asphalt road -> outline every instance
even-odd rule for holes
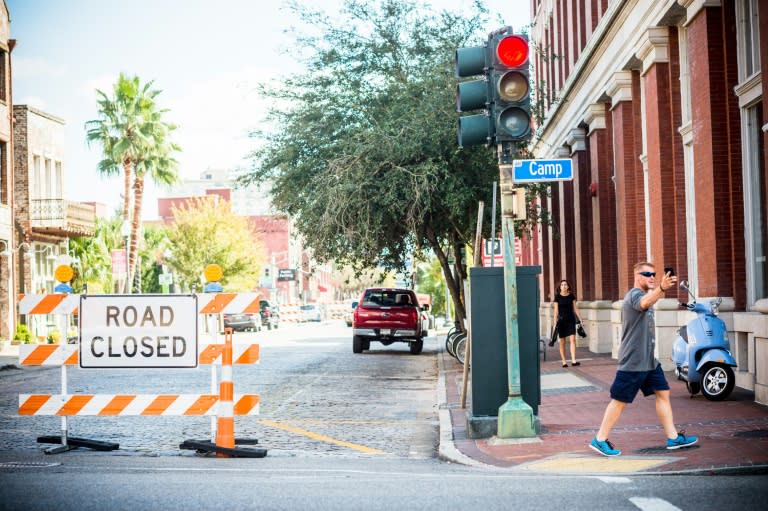
[[[763,509],[768,493],[765,476],[714,477],[668,476],[595,477],[522,475],[503,470],[484,470],[443,462],[435,456],[438,441],[436,339],[429,339],[421,356],[410,355],[406,345],[373,345],[370,353],[352,354],[350,330],[341,323],[323,323],[252,334],[238,334],[236,342],[257,341],[262,345],[261,364],[235,367],[235,392],[258,392],[262,397],[260,416],[236,418],[235,436],[257,438],[269,454],[260,459],[221,459],[177,448],[186,439],[210,436],[211,418],[167,417],[76,417],[69,420],[70,435],[119,442],[119,451],[99,452],[82,449],[54,455],[43,454],[36,436],[59,433],[60,417],[20,417],[17,413],[18,393],[60,392],[59,368],[0,370],[0,510],[114,510],[161,509],[165,511],[201,509],[351,510],[436,509],[533,509],[648,510]],[[211,366],[184,370],[68,370],[69,392],[132,393],[209,392]]]

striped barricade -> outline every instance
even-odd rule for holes
[[[19,346],[19,364],[23,366],[45,366],[78,365],[79,361],[79,346],[75,344],[58,344],[30,345],[24,344]],[[260,344],[233,344],[233,363],[242,365],[259,363],[260,351]],[[199,364],[204,365],[215,364],[220,365],[224,348],[224,343],[204,343],[199,345],[198,356]]]
[[[22,294],[18,295],[18,307],[19,313],[24,315],[37,314],[58,314],[65,315],[77,313],[80,301],[80,295],[76,294],[71,294],[56,293],[52,294]]]
[[[19,415],[29,416],[193,416],[216,415],[216,406],[220,403],[219,395],[201,394],[175,394],[153,395],[108,394],[88,395],[84,394],[60,395],[20,394],[19,399]],[[234,415],[242,416],[258,414],[260,398],[257,394],[234,395]]]
[[[60,447],[49,449],[49,453],[65,451],[76,446],[68,444],[67,416],[211,416],[212,440],[216,433],[216,417],[225,413],[228,417],[258,414],[260,398],[258,394],[224,395],[216,387],[216,366],[222,366],[223,376],[230,378],[229,389],[234,388],[231,379],[231,364],[259,364],[260,348],[258,344],[232,344],[231,334],[223,343],[217,342],[217,329],[212,327],[210,343],[198,340],[198,364],[211,365],[211,393],[205,394],[70,394],[67,389],[67,366],[79,365],[79,344],[19,345],[19,363],[23,366],[61,366],[61,394],[19,394],[19,414],[26,416],[49,415],[62,417],[62,437],[39,437],[37,442],[60,443]],[[219,314],[244,313],[259,314],[261,296],[257,293],[204,293],[197,296],[197,312],[213,322]],[[60,294],[19,294],[18,312],[25,315],[44,314],[78,315],[81,295]],[[75,439],[77,445],[104,450],[118,449],[118,445],[83,439]],[[266,449],[245,452],[236,446],[225,450],[237,456],[262,457],[266,455]],[[196,449],[205,448],[206,442],[191,440]],[[212,441],[210,448],[221,451]],[[135,295],[138,302],[142,295]]]
[[[296,323],[300,322],[300,312],[298,304],[287,304],[280,307],[280,321],[286,323]]]

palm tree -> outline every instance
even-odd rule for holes
[[[98,165],[99,174],[110,176],[117,175],[122,171],[124,180],[123,203],[123,221],[132,221],[131,226],[130,248],[128,256],[131,271],[135,268],[138,228],[140,217],[131,218],[131,185],[133,174],[141,168],[147,169],[147,165],[155,166],[159,163],[149,164],[145,162],[160,159],[174,161],[170,153],[179,149],[168,141],[167,136],[176,126],[163,121],[163,115],[167,110],[158,109],[155,99],[161,91],[152,88],[152,80],[142,86],[138,77],[128,77],[121,72],[113,88],[112,98],[98,89],[99,118],[86,122],[87,141],[100,144],[102,148],[102,159]],[[137,209],[134,204],[134,214]]]
[[[177,161],[170,155],[174,151],[178,151],[179,147],[163,138],[163,144],[155,148],[155,152],[148,156],[137,165],[135,169],[133,185],[134,201],[134,207],[131,226],[131,238],[129,263],[130,275],[136,275],[138,247],[138,233],[142,209],[145,176],[149,176],[155,184],[172,184],[178,181]],[[169,132],[176,128],[172,125],[167,125]]]

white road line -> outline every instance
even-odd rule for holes
[[[644,511],[682,511],[681,509],[662,499],[656,498],[633,497],[628,500],[640,509]]]
[[[627,484],[632,482],[631,478],[626,477],[602,476],[597,476],[596,478],[601,481],[605,483],[612,484]]]

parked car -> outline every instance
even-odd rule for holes
[[[370,341],[380,342],[385,346],[397,342],[408,342],[411,354],[420,354],[423,348],[423,338],[427,336],[427,327],[422,318],[422,309],[413,290],[398,288],[370,288],[365,290],[353,315],[353,353],[359,353],[370,348]]]
[[[354,310],[357,306],[359,302],[357,301],[352,301],[349,306],[345,309],[344,314],[344,319],[346,326],[351,327],[353,323],[353,316]]]
[[[235,331],[260,331],[262,322],[260,315],[256,314],[242,313],[235,313],[233,314],[224,314],[223,320],[224,328],[231,328]]]
[[[306,304],[300,306],[300,321],[304,322],[313,321],[319,322],[322,321],[322,316],[321,311],[318,305],[313,303],[314,304]]]
[[[277,329],[279,325],[279,311],[277,307],[267,300],[260,300],[260,314],[262,327],[266,327],[268,330]]]

